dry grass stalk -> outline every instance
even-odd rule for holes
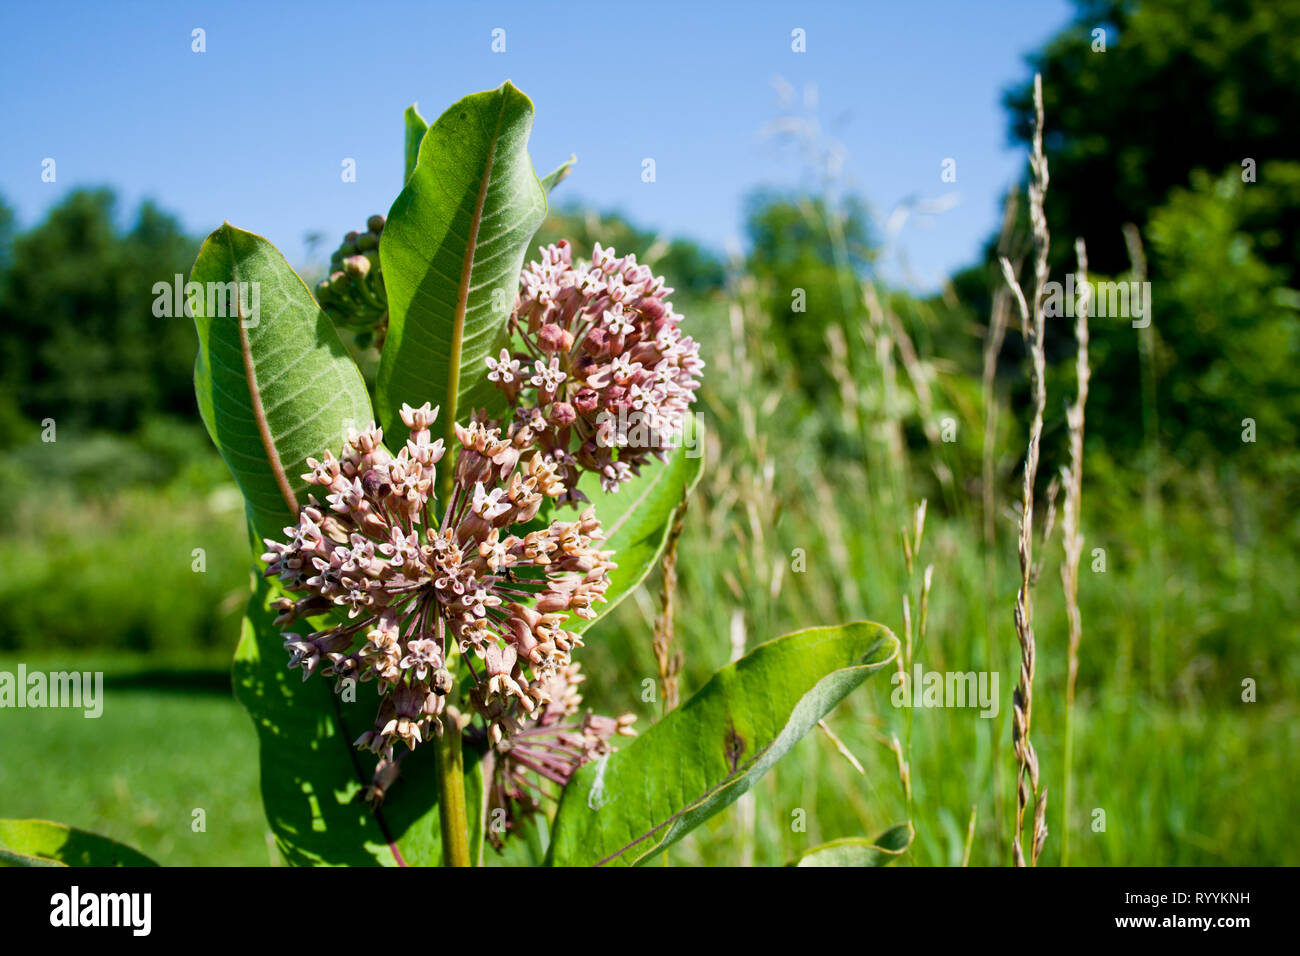
[[[905,457],[905,443],[902,429],[896,367],[894,363],[894,342],[874,283],[866,282],[863,286],[863,297],[875,346],[877,363],[881,371],[884,409],[884,424],[887,429],[887,436],[890,459],[896,469],[901,470]]]
[[[1029,864],[1035,866],[1047,835],[1045,819],[1047,791],[1040,787],[1038,759],[1031,741],[1033,683],[1036,657],[1032,602],[1034,486],[1037,474],[1046,400],[1043,299],[1049,275],[1048,256],[1050,238],[1043,205],[1049,179],[1048,168],[1042,145],[1044,119],[1041,75],[1036,73],[1034,85],[1035,125],[1031,161],[1032,176],[1028,186],[1035,258],[1035,285],[1032,311],[1007,258],[1000,258],[1004,275],[1018,307],[1024,339],[1032,362],[1033,412],[1025,462],[1018,546],[1021,581],[1016,599],[1014,617],[1021,657],[1019,678],[1013,697],[1013,743],[1018,766],[1016,827],[1013,836],[1013,856],[1016,866],[1027,865],[1022,845],[1025,813],[1032,797],[1035,809]]]
[[[1048,487],[1046,495],[1046,503],[1041,542],[1041,549],[1042,553],[1032,569],[1030,579],[1031,586],[1036,586],[1042,569],[1042,562],[1051,539],[1055,527],[1057,511],[1056,503],[1061,489],[1060,475],[1053,475]]]
[[[912,794],[911,789],[910,766],[906,758],[903,746],[896,734],[892,734],[888,737],[879,733],[875,734],[876,741],[894,753],[896,759],[898,775],[904,790],[904,795],[910,810]],[[911,821],[909,811],[909,826]]]
[[[913,574],[914,560],[918,556],[923,538],[925,521],[928,503],[928,499],[923,499],[914,510],[912,528],[904,527],[901,532],[901,536],[904,553],[906,570],[909,576]]]
[[[912,669],[915,649],[925,637],[934,566],[928,564],[924,569],[916,606],[920,611],[914,627],[911,591],[915,584],[915,573],[923,542],[928,501],[923,498],[914,509],[910,528],[906,523],[900,531],[907,576],[902,602],[904,644],[902,651],[895,659],[905,699],[910,700],[914,693]],[[913,714],[910,705],[906,713],[906,754],[896,735],[888,744],[897,756],[900,780],[903,784],[907,807],[909,830],[914,836],[915,832],[911,808],[912,794],[910,771]]]
[[[863,284],[863,296],[872,328],[878,330],[870,338],[878,348],[896,348],[915,396],[920,424],[932,449],[937,453],[943,452],[943,443],[939,424],[934,412],[934,397],[929,381],[931,372],[921,359],[903,323],[895,311],[883,305],[874,282],[867,280]],[[906,454],[900,409],[895,405],[889,415],[891,429],[891,453]],[[947,463],[936,455],[932,460],[932,469],[947,491],[952,491],[955,479]],[[882,366],[888,395],[892,395],[891,401],[897,402],[897,378],[889,357],[890,367]],[[864,342],[868,336],[864,330]],[[887,360],[881,355],[882,363]]]
[[[903,597],[902,606],[904,638],[904,646],[900,664],[909,673],[913,654],[913,628],[910,599],[910,595],[905,593]]]
[[[998,405],[995,392],[997,364],[1003,345],[1011,307],[1010,294],[1006,288],[998,287],[993,294],[990,319],[983,356],[982,379],[982,394],[985,413],[982,470],[982,489],[985,544],[991,549],[994,543],[995,485],[995,454]],[[1018,203],[1016,193],[1010,193],[1004,208],[1004,219],[997,246],[999,259],[1010,256],[1015,242]]]
[[[662,712],[666,713],[676,707],[679,699],[678,679],[684,660],[682,651],[673,649],[674,628],[673,623],[675,594],[677,586],[676,566],[678,541],[682,532],[687,502],[684,495],[674,514],[674,521],[669,533],[662,560],[662,582],[660,612],[656,620],[653,633],[653,649],[657,663],[662,691]]]
[[[995,382],[998,356],[1001,351],[1010,310],[1010,298],[1005,289],[999,289],[993,300],[990,326],[984,354],[982,381],[982,389],[985,411],[982,471],[982,487],[984,534],[986,544],[991,549],[994,542],[995,528],[995,449],[998,407],[995,394]]]
[[[976,825],[977,811],[977,805],[972,805],[968,825],[961,866],[965,868],[969,866],[970,859]]]
[[[846,426],[859,433],[862,429],[863,413],[862,402],[856,379],[850,370],[848,345],[844,330],[838,325],[833,324],[827,327],[825,334],[827,345],[827,361],[832,380],[838,384],[840,406]]]
[[[1011,308],[1011,295],[1004,286],[999,285],[993,294],[990,318],[983,357],[982,394],[984,409],[981,486],[984,550],[984,572],[986,647],[985,668],[991,671],[998,669],[997,617],[994,612],[997,597],[996,526],[996,441],[999,406],[996,390],[997,363],[1003,345]],[[1017,193],[1008,194],[997,250],[1000,257],[1010,256],[1016,231]],[[995,759],[993,771],[994,783],[994,826],[1001,833],[1004,819],[1003,764]],[[992,721],[989,725],[992,749],[996,749],[1000,722]]]
[[[903,654],[899,658],[899,666],[910,673],[913,658],[914,642],[912,636],[916,633],[916,644],[924,637],[926,619],[932,578],[933,566],[926,566],[923,575],[923,581],[919,602],[920,616],[919,627],[914,633],[910,591],[914,577],[915,562],[919,557],[923,539],[928,500],[922,499],[915,509],[911,528],[904,526],[900,533],[908,578],[908,585],[902,600],[904,640]]]
[[[1077,388],[1075,402],[1066,409],[1069,434],[1069,465],[1062,469],[1065,486],[1064,508],[1062,533],[1065,559],[1060,570],[1069,626],[1067,664],[1062,851],[1062,866],[1069,863],[1069,820],[1072,801],[1072,762],[1073,718],[1078,667],[1078,651],[1082,635],[1081,617],[1078,602],[1078,577],[1083,541],[1080,525],[1082,494],[1083,443],[1086,405],[1090,378],[1088,314],[1090,294],[1087,277],[1088,262],[1084,240],[1076,240],[1077,282],[1082,292],[1075,323]]]
[[[935,447],[941,446],[942,440],[938,423],[935,418],[933,394],[928,381],[928,372],[923,366],[914,344],[900,318],[892,309],[886,309],[883,314],[896,345],[900,359],[911,383],[917,400],[917,405],[922,427],[930,444]]]
[[[861,776],[866,776],[865,768],[838,736],[831,729],[824,719],[818,721],[818,726],[837,750]]]

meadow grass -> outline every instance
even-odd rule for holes
[[[1274,811],[1295,793],[1297,726],[1283,689],[1296,681],[1295,594],[1285,581],[1296,570],[1295,523],[1242,541],[1241,513],[1262,515],[1272,503],[1250,485],[1226,486],[1212,474],[1180,475],[1166,490],[1161,544],[1180,564],[1153,589],[1143,536],[1141,496],[1126,494],[1128,474],[1102,453],[1089,462],[1078,600],[1084,637],[1073,720],[1071,861],[1085,866],[1295,862],[1299,825]],[[811,409],[782,383],[779,362],[769,354],[774,329],[761,315],[747,310],[739,322],[721,306],[697,313],[714,367],[704,406],[710,458],[679,547],[677,641],[685,655],[684,696],[731,658],[738,632],[751,646],[802,626],[868,617],[904,634],[901,598],[910,582],[897,531],[909,517],[897,489],[910,485],[943,497],[941,487],[873,471],[864,461],[825,455],[826,408]],[[886,672],[871,679],[833,714],[828,725],[868,772],[860,776],[827,736],[811,734],[756,788],[753,813],[729,810],[669,852],[680,863],[783,862],[825,839],[878,834],[909,817],[895,754],[881,742],[910,735],[911,812],[917,836],[903,863],[960,865],[972,805],[977,809],[972,864],[1010,864],[1010,820],[999,814],[997,780],[1004,782],[1002,815],[1015,810],[1010,711],[1019,658],[1012,611],[1017,587],[1016,520],[1009,487],[999,492],[992,550],[983,545],[980,493],[929,510],[924,561],[935,565],[927,634],[912,653],[927,670],[997,671],[1001,701],[996,719],[980,719],[975,710],[897,709]],[[1035,556],[1045,564],[1036,592],[1037,663],[1034,734],[1045,787],[1063,794],[1069,620],[1058,578],[1062,546],[1055,539]],[[640,681],[657,673],[649,641],[656,604],[644,598],[621,606],[587,644],[588,700],[611,709],[637,709]],[[1140,652],[1120,661],[1122,647],[1147,648],[1152,608],[1158,608],[1177,672],[1156,685]],[[1044,865],[1060,863],[1063,803],[1048,809]],[[1257,702],[1242,701],[1245,677],[1258,684]],[[806,810],[807,833],[791,829],[795,809]],[[806,571],[793,570],[796,553],[806,555]],[[1249,627],[1237,627],[1241,614],[1257,616]],[[1089,549],[1104,548],[1104,571]]]
[[[187,669],[138,654],[0,655],[0,670],[14,671],[21,661],[31,671],[102,671],[105,675],[103,715],[88,719],[79,709],[7,710],[0,712],[3,734],[0,762],[0,817],[49,819],[98,832],[139,849],[159,863],[174,865],[266,865],[279,862],[262,811],[258,788],[257,740],[253,726],[231,694],[227,672]],[[195,809],[204,810],[202,831],[195,831]]]

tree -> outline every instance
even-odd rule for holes
[[[851,342],[858,338],[857,324],[865,320],[860,280],[865,277],[875,256],[866,205],[854,196],[835,204],[824,197],[760,191],[748,197],[746,226],[751,248],[746,266],[757,282],[762,305],[784,330],[776,345],[791,362],[805,390],[812,396],[834,386],[825,368],[828,327],[842,327]]]
[[[153,285],[187,273],[198,245],[183,233],[176,221],[149,202],[142,204],[130,229],[124,232],[115,223],[115,199],[111,190],[76,191],[50,211],[44,222],[14,240],[0,279],[0,360],[11,399],[28,419],[55,418],[60,426],[130,431],[149,413],[168,413],[186,417],[194,416],[194,402],[187,367],[192,364],[197,345],[192,325],[185,316],[155,317]]]
[[[1175,187],[1189,187],[1194,169],[1216,174],[1249,160],[1300,159],[1292,118],[1300,114],[1300,0],[1143,0],[1079,0],[1077,19],[1030,60],[1043,77],[1047,151],[1052,175],[1045,209],[1054,232],[1054,264],[1071,261],[1074,238],[1085,236],[1093,269],[1114,276],[1128,267],[1121,229],[1126,222],[1143,224]],[[1032,131],[1032,81],[1007,94],[1013,139],[1027,147]],[[1295,209],[1281,217],[1292,239],[1287,251],[1294,253]],[[1277,257],[1295,276],[1300,259]],[[1105,52],[1099,52],[1093,30],[1105,30]]]
[[[1300,113],[1300,0],[1252,3],[1241,0],[1078,0],[1076,19],[1029,61],[1043,76],[1046,151],[1052,176],[1045,209],[1054,240],[1051,257],[1054,279],[1074,270],[1074,240],[1086,239],[1093,278],[1120,277],[1132,267],[1122,227],[1136,223],[1147,245],[1160,434],[1164,448],[1188,459],[1240,452],[1241,418],[1277,418],[1275,436],[1287,433],[1287,371],[1277,360],[1294,352],[1294,318],[1286,290],[1300,287],[1300,165],[1290,118]],[[1138,412],[1138,333],[1126,319],[1093,321],[1093,387],[1088,416],[1088,436],[1120,454],[1143,441]],[[1032,81],[1027,81],[1006,95],[1013,139],[1027,148],[1033,128]],[[956,285],[982,305],[996,281],[990,243],[985,263],[958,275]],[[1048,331],[1049,360],[1072,353],[1069,325],[1061,322]],[[1020,239],[1028,232],[1021,203]]]
[[[1243,184],[1234,169],[1216,179],[1200,171],[1194,174],[1191,189],[1175,189],[1167,203],[1153,213],[1148,230],[1155,266],[1163,276],[1156,332],[1161,344],[1158,401],[1163,419],[1172,419],[1188,457],[1214,456],[1243,447],[1243,422],[1254,422],[1255,441],[1265,442],[1271,454],[1259,457],[1261,467],[1276,470],[1295,469],[1300,417],[1300,393],[1295,386],[1294,361],[1300,353],[1300,293],[1285,287],[1286,269],[1264,261],[1265,247],[1243,226],[1251,206],[1264,199],[1264,190]],[[1264,167],[1272,180],[1291,183],[1293,204],[1300,194],[1300,163]],[[1269,196],[1280,198],[1280,190],[1267,189]],[[1249,202],[1242,197],[1248,193],[1258,198]]]

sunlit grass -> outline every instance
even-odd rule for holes
[[[157,662],[137,656],[95,654],[82,656],[0,656],[0,670],[14,672],[21,661],[31,671],[103,671],[105,684],[102,716],[88,719],[79,709],[4,709],[0,714],[4,742],[0,768],[0,816],[8,818],[45,818],[98,832],[139,849],[159,863],[174,865],[266,865],[279,857],[270,848],[258,790],[257,742],[253,726],[228,691],[228,681],[221,671],[157,670]],[[201,818],[203,831],[194,829]]]

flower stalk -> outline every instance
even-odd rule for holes
[[[449,708],[441,737],[437,738],[437,777],[439,789],[439,811],[442,839],[444,867],[472,867],[469,845],[468,815],[465,794],[463,752],[460,716],[453,708]]]

